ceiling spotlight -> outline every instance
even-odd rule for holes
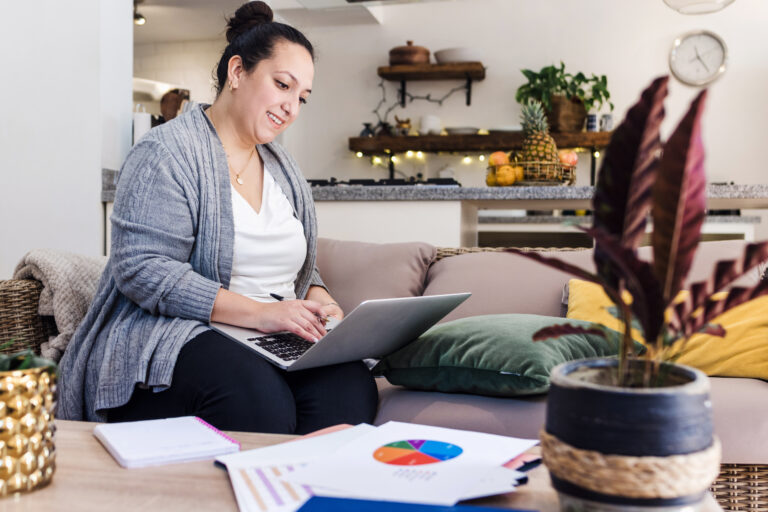
[[[138,4],[142,2],[144,0],[134,0],[134,7],[133,20],[135,25],[139,25],[140,26],[145,24],[146,23],[146,19],[142,14],[138,12],[137,8]]]

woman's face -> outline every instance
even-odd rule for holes
[[[314,73],[314,64],[308,51],[300,44],[282,41],[275,44],[272,58],[261,60],[249,74],[241,70],[240,74],[235,73],[237,87],[233,95],[235,109],[232,115],[237,116],[242,136],[257,144],[263,144],[271,142],[297,118],[301,108],[310,95]]]

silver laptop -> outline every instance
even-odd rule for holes
[[[468,298],[470,293],[452,294],[369,300],[363,302],[340,321],[332,321],[326,326],[327,334],[317,342],[309,342],[289,332],[268,334],[250,329],[212,322],[211,328],[253,350],[280,368],[292,371],[371,358],[381,358],[395,351],[415,339]]]

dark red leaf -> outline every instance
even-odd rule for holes
[[[705,302],[708,296],[712,294],[711,289],[707,281],[693,283],[690,287],[691,296],[690,301],[694,310]]]
[[[618,277],[624,281],[626,288],[633,297],[631,309],[642,326],[646,340],[650,343],[655,343],[662,329],[664,322],[664,310],[667,304],[662,299],[660,286],[654,274],[652,265],[638,258],[634,249],[623,246],[616,238],[600,229],[576,227],[581,230],[586,232],[602,245],[606,256],[617,271]],[[616,302],[616,294],[610,298]],[[604,286],[607,293],[609,288]]]
[[[750,288],[746,287],[734,287],[729,290],[728,294],[724,299],[716,301],[708,300],[704,306],[704,313],[695,318],[688,318],[688,324],[694,331],[699,329],[705,324],[710,322],[719,315],[731,309],[744,303],[764,295],[768,295],[768,281],[762,280],[755,286]]]
[[[533,341],[542,341],[547,339],[556,338],[567,335],[576,334],[588,334],[601,336],[606,339],[605,330],[598,327],[588,327],[590,328],[568,324],[559,324],[543,328],[536,332],[532,337]]]
[[[711,335],[715,336],[724,337],[726,334],[726,330],[719,324],[708,324],[702,328],[700,332]]]
[[[633,248],[638,246],[645,232],[646,221],[650,208],[651,192],[656,173],[661,145],[659,132],[664,116],[663,102],[668,91],[668,76],[656,78],[642,94],[640,99],[628,112],[624,120],[614,131],[599,173],[593,199],[593,227],[603,229],[621,240],[623,245]],[[612,286],[616,286],[615,277],[610,270],[610,266],[599,243],[595,247],[594,258],[598,269],[603,267],[600,273]]]
[[[691,285],[692,303],[692,308],[695,309],[703,305],[712,294],[724,289],[737,279],[768,259],[768,240],[767,242],[751,243],[746,245],[741,260],[723,260],[718,262],[712,276],[706,281],[698,282]]]
[[[706,209],[706,180],[704,166],[704,151],[701,136],[701,120],[706,94],[705,89],[696,98],[685,116],[665,145],[653,190],[652,216],[654,227],[652,235],[655,272],[660,283],[665,303],[669,303],[679,291],[689,271],[699,240]]]

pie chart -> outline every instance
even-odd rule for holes
[[[385,464],[403,466],[409,466],[430,464],[443,462],[454,458],[458,456],[463,452],[462,448],[456,445],[440,441],[428,440],[401,440],[384,445],[375,450],[373,454],[374,459]]]

